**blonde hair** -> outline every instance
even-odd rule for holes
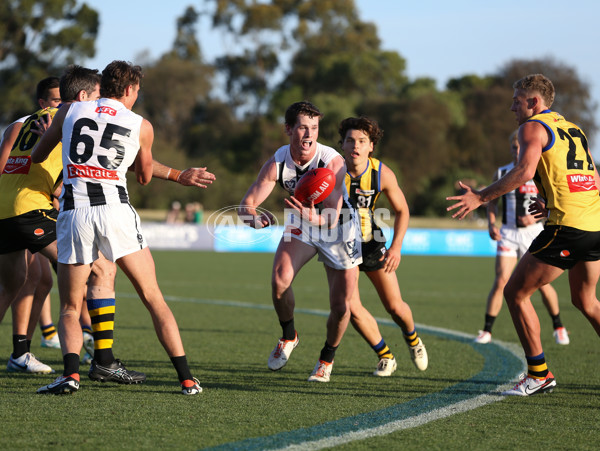
[[[548,78],[541,74],[530,74],[513,83],[513,88],[521,90],[530,93],[537,92],[542,98],[546,107],[550,108],[554,101],[555,91],[553,84]]]
[[[509,137],[509,143],[511,146],[514,142],[518,142],[518,129],[517,129],[513,131]]]

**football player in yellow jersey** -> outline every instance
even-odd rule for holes
[[[358,267],[373,283],[386,310],[401,329],[414,364],[421,371],[427,370],[428,358],[425,346],[416,331],[411,308],[403,301],[395,271],[400,264],[402,243],[408,227],[409,211],[405,197],[399,186],[395,175],[389,167],[372,157],[373,150],[383,133],[376,122],[366,117],[355,118],[351,117],[342,121],[339,128],[340,140],[347,168],[345,182],[351,204],[358,211],[361,218],[363,263]],[[351,302],[351,322],[354,327],[372,347],[380,359],[377,368],[373,374],[377,376],[389,376],[396,370],[397,362],[381,335],[375,319],[361,304],[359,291],[357,286]],[[386,239],[374,218],[375,206],[380,194],[384,192],[394,211],[394,233],[390,248],[386,249]]]
[[[59,345],[57,333],[52,321],[50,306],[50,299],[47,295],[52,285],[52,277],[48,260],[40,254],[31,254],[28,250],[25,255],[28,272],[26,284],[22,287],[17,297],[11,306],[13,323],[13,351],[7,365],[7,371],[44,372],[52,372],[51,368],[38,360],[30,351],[30,344],[36,325],[36,319],[40,317],[40,325],[44,324],[47,337],[53,337],[55,342]],[[18,167],[15,163],[15,155],[11,155],[11,150],[18,137],[22,136],[21,129],[28,118],[24,117],[10,124],[5,131],[0,146],[0,175],[9,162],[9,173]],[[59,81],[58,77],[47,77],[38,83],[36,91],[37,104],[41,108],[40,112],[51,111],[60,104]],[[10,194],[3,193],[4,207],[9,205],[7,201],[11,198]],[[7,181],[12,176],[5,176],[3,182]]]
[[[553,375],[548,369],[540,338],[540,323],[530,300],[531,295],[543,285],[552,282],[568,268],[572,302],[585,316],[600,336],[600,303],[596,296],[596,287],[600,274],[600,198],[598,194],[600,180],[588,147],[587,139],[581,129],[549,109],[553,103],[555,91],[552,82],[542,74],[531,74],[515,82],[511,109],[515,114],[519,127],[518,137],[521,151],[518,162],[513,169],[495,183],[479,191],[460,183],[465,190],[465,194],[446,198],[457,202],[447,209],[456,211],[452,217],[460,219],[480,205],[519,187],[528,180],[534,178],[545,205],[535,204],[529,210],[538,215],[546,214],[548,218],[544,228],[519,262],[504,291],[505,297],[527,360],[528,372],[514,387],[502,394],[524,396],[551,391],[557,385]]]

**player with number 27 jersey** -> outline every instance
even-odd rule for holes
[[[72,104],[65,118],[63,126],[63,171],[64,187],[61,199],[61,210],[68,210],[90,206],[129,202],[126,186],[126,172],[133,163],[140,147],[140,129],[143,118],[125,107],[121,102],[106,98],[102,98],[96,101]]]
[[[546,201],[546,208],[550,210],[547,225],[559,225],[571,227],[586,231],[600,231],[600,199],[594,176],[595,172],[586,137],[582,130],[559,114],[548,109],[528,119],[543,124],[552,138],[543,149],[534,180],[542,196]]]

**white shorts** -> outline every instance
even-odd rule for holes
[[[315,248],[317,252],[319,261],[332,268],[342,270],[353,268],[362,263],[362,249],[361,242],[362,238],[360,225],[357,214],[352,215],[332,229],[316,227],[300,220],[296,214],[290,214],[286,219],[286,224],[282,239],[284,240],[297,239]]]
[[[98,250],[108,259],[113,261],[144,248],[147,244],[142,234],[140,218],[134,208],[129,204],[120,204],[114,204],[94,206],[62,211],[59,214],[56,227],[57,233],[58,261],[65,264],[88,264],[98,259]]]
[[[520,259],[529,248],[532,242],[543,229],[543,224],[539,222],[526,227],[516,228],[500,227],[501,238],[497,244],[497,256],[516,257]]]

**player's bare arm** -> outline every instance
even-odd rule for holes
[[[134,166],[137,180],[141,185],[146,185],[151,181],[153,170],[153,162],[151,149],[153,143],[154,135],[152,126],[149,121],[143,119],[140,131],[140,148],[136,157]]]
[[[395,271],[399,265],[401,260],[401,252],[403,240],[406,234],[408,227],[410,215],[408,205],[404,194],[398,184],[397,179],[393,171],[386,165],[382,163],[381,176],[381,189],[387,198],[395,214],[393,230],[394,230],[392,242],[385,256],[381,257],[385,259],[384,272],[391,272]]]
[[[269,211],[263,210],[258,214],[256,208],[260,206],[267,198],[273,190],[275,186],[277,177],[277,171],[274,157],[271,157],[263,166],[260,171],[255,182],[249,188],[237,209],[238,216],[243,222],[251,227],[258,229],[266,227],[273,224],[274,218]]]
[[[153,159],[153,177],[164,180],[170,180],[185,186],[193,186],[202,188],[206,188],[216,180],[215,175],[207,171],[207,167],[198,167],[188,168],[184,170],[178,170],[165,165]]]
[[[23,124],[20,122],[15,122],[10,125],[5,131],[2,138],[0,145],[0,176],[3,171],[13,146],[18,136]]]
[[[55,115],[49,128],[42,134],[40,139],[32,151],[31,156],[31,161],[34,163],[40,163],[46,160],[50,154],[60,142],[62,138],[62,127],[67,113],[71,105],[72,104],[64,104]]]
[[[541,124],[534,122],[525,122],[519,129],[520,152],[518,161],[514,168],[496,182],[479,191],[475,190],[459,181],[460,187],[466,191],[463,195],[447,197],[447,200],[457,200],[458,202],[448,207],[446,211],[457,210],[451,217],[461,220],[469,213],[483,204],[492,200],[517,188],[533,178],[541,155],[542,149],[548,140],[547,131]]]

